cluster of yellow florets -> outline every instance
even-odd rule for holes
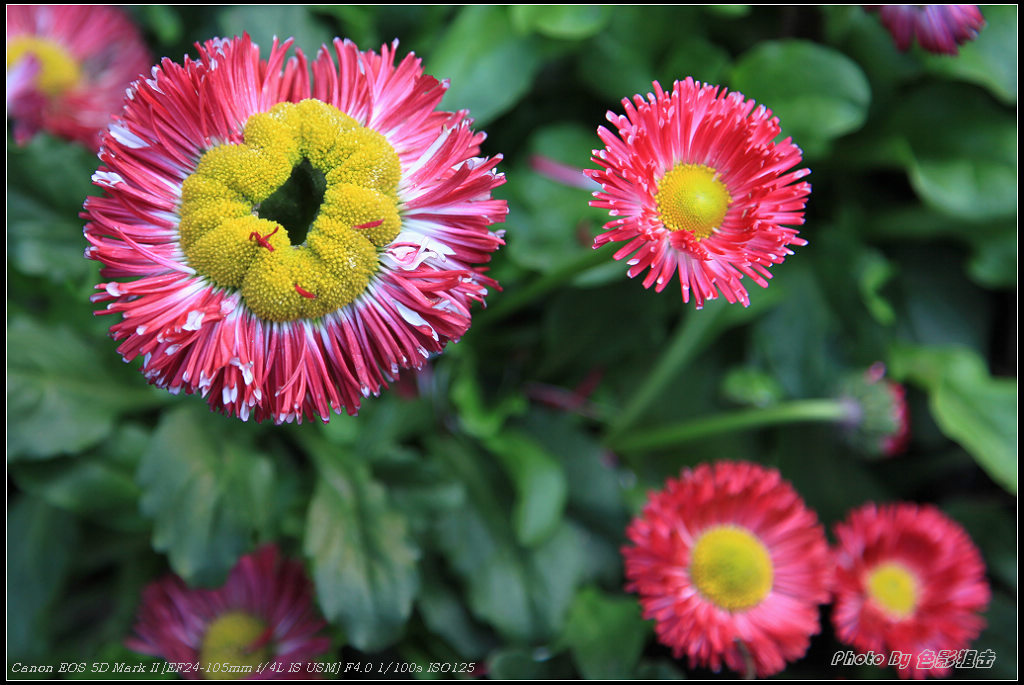
[[[381,133],[360,126],[355,120],[320,100],[307,100],[297,103],[279,103],[268,112],[253,114],[245,124],[242,144],[219,145],[203,154],[195,172],[183,182],[180,229],[180,242],[191,267],[220,286],[239,289],[248,307],[263,320],[282,321],[320,317],[350,303],[364,291],[378,266],[377,250],[392,242],[401,230],[397,192],[401,169],[397,154]],[[302,245],[293,245],[284,225],[258,217],[258,207],[287,181],[295,167],[304,159],[325,177],[326,187],[322,203]]]

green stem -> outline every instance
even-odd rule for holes
[[[554,289],[593,267],[607,262],[611,259],[609,250],[590,250],[580,254],[577,258],[541,276],[524,287],[519,288],[498,300],[496,304],[480,314],[473,326],[478,327],[490,325],[506,318],[529,304],[541,296]]]
[[[679,371],[689,363],[701,348],[709,332],[714,329],[721,307],[710,306],[703,311],[689,311],[677,327],[667,348],[656,365],[630,399],[623,410],[612,424],[608,432],[608,441],[612,442],[628,430],[677,376]]]
[[[673,446],[704,437],[759,427],[811,422],[840,422],[852,419],[851,413],[856,411],[848,402],[836,399],[813,399],[809,400],[796,400],[772,406],[727,412],[637,432],[609,443],[613,449],[625,451],[649,451]]]

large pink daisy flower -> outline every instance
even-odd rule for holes
[[[504,219],[507,204],[489,195],[505,178],[493,170],[501,157],[478,157],[485,134],[474,132],[466,112],[435,111],[448,85],[422,73],[420,61],[411,54],[395,64],[397,43],[372,53],[340,39],[322,48],[310,66],[301,51],[286,59],[290,41],[273,45],[266,61],[247,37],[208,41],[181,66],[165,58],[149,78],[136,83],[122,113],[104,137],[95,183],[106,188],[106,196],[85,203],[87,256],[105,264],[95,300],[122,319],[110,328],[126,361],[142,355],[142,371],[150,381],[173,392],[202,393],[214,409],[240,417],[283,422],[358,410],[361,396],[375,394],[403,368],[414,368],[464,334],[470,323],[470,306],[495,285],[480,266],[503,241],[489,226]]]
[[[223,586],[217,590],[189,589],[178,576],[168,576],[147,586],[143,593],[133,636],[126,640],[126,646],[138,652],[164,658],[186,679],[210,678],[309,679],[305,665],[330,649],[330,639],[319,634],[325,624],[313,608],[310,582],[300,562],[281,560],[276,546],[268,545],[240,559]]]
[[[950,664],[936,663],[935,656],[957,654],[979,635],[985,623],[980,615],[988,604],[990,593],[981,556],[963,528],[932,506],[903,503],[880,505],[869,503],[851,512],[845,521],[835,526],[837,575],[833,621],[838,639],[862,651],[885,655],[885,664],[893,663],[895,654],[900,677],[944,676],[950,673]]]
[[[627,535],[634,546],[623,548],[628,590],[639,593],[645,619],[655,619],[658,639],[672,648],[677,659],[686,653],[691,664],[720,669],[721,665],[747,675],[767,676],[782,671],[787,662],[804,656],[811,636],[820,631],[818,605],[828,601],[831,588],[831,562],[823,530],[815,515],[777,471],[747,462],[720,462],[684,470],[679,479],[668,479],[665,490],[651,494],[641,516],[628,526]]]
[[[770,266],[792,253],[787,246],[807,244],[792,226],[803,225],[803,213],[810,184],[798,181],[810,173],[807,169],[792,170],[801,162],[801,150],[788,138],[775,144],[781,129],[772,112],[740,94],[686,79],[666,93],[657,81],[653,83],[655,93],[622,100],[625,116],[607,112],[616,132],[600,127],[597,133],[607,148],[594,151],[593,161],[602,168],[585,172],[603,186],[590,205],[609,209],[615,219],[604,225],[606,231],[595,239],[594,248],[610,242],[626,242],[614,255],[615,259],[629,258],[628,276],[633,277],[649,269],[642,285],[662,291],[678,271],[685,303],[692,295],[698,308],[721,293],[729,302],[750,303],[741,279],[744,275],[766,288]]]
[[[40,130],[88,145],[95,150],[99,147],[101,133],[110,121],[111,115],[120,109],[127,86],[151,67],[151,58],[136,28],[120,10],[105,6],[9,5],[7,9],[7,111],[14,124],[13,133],[20,144]]]
[[[958,55],[958,46],[975,38],[980,30],[986,23],[978,7],[971,5],[888,5],[870,7],[879,11],[881,21],[891,34],[899,51],[907,51],[916,37],[922,48],[934,54]]]

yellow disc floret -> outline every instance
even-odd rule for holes
[[[866,584],[869,595],[880,608],[894,620],[903,620],[913,615],[917,605],[919,594],[919,584],[915,575],[903,565],[896,562],[885,562],[875,567],[867,576]]]
[[[728,525],[711,527],[700,536],[692,550],[690,570],[691,579],[703,597],[720,608],[731,611],[740,611],[752,608],[761,602],[771,590],[773,579],[773,567],[768,550],[760,540],[744,528]]]
[[[21,59],[31,55],[39,62],[39,70],[36,80],[36,86],[44,95],[53,96],[64,92],[77,85],[81,77],[81,71],[77,60],[56,42],[35,36],[21,35],[10,39],[7,44],[7,70]]]
[[[232,611],[223,614],[211,622],[202,640],[199,656],[199,661],[205,679],[239,679],[253,676],[259,665],[269,660],[273,655],[272,646],[266,636],[266,626],[263,620],[244,612]]]
[[[708,237],[720,227],[730,205],[731,197],[724,183],[719,179],[715,170],[703,165],[679,163],[658,182],[658,188],[655,198],[661,220],[665,227],[672,231],[685,230],[691,232],[698,240]]]
[[[324,102],[310,99],[297,103],[279,103],[268,112],[254,114],[247,120],[243,133],[244,144],[222,144],[203,153],[195,172],[183,182],[180,212],[180,243],[190,266],[220,287],[239,289],[248,307],[260,318],[279,322],[324,316],[354,301],[365,290],[379,266],[377,250],[390,244],[401,231],[397,188],[402,174],[398,155],[382,134],[360,126],[356,120]],[[285,184],[300,164],[321,174],[326,185],[322,201],[301,244],[295,244],[287,229],[276,221],[260,217],[259,207]]]

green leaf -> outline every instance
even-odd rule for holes
[[[775,377],[753,367],[745,366],[734,368],[727,372],[722,384],[722,393],[731,401],[739,404],[760,407],[770,406],[779,402],[784,396],[783,389]]]
[[[567,488],[565,474],[559,461],[533,440],[522,434],[506,430],[486,442],[489,450],[498,455],[516,487],[517,498],[512,514],[513,525],[518,543],[528,547],[534,546],[549,538],[561,521],[566,504]]]
[[[495,644],[494,636],[472,619],[461,596],[441,580],[436,574],[425,572],[422,591],[415,602],[424,622],[431,632],[442,637],[457,650],[462,657],[473,659],[481,659]]]
[[[1017,380],[1007,378],[995,378],[990,375],[983,360],[973,351],[967,348],[914,346],[904,344],[893,348],[891,359],[894,378],[911,380],[928,391],[932,414],[944,434],[964,447],[993,480],[1014,495],[1017,489]]]
[[[175,572],[189,583],[210,586],[220,583],[238,559],[270,525],[269,519],[275,495],[275,477],[273,463],[252,446],[247,436],[252,434],[238,431],[234,419],[217,415],[189,406],[172,411],[163,416],[140,463],[137,480],[143,491],[140,506],[142,512],[153,520],[152,546],[155,550],[166,553]]]
[[[51,457],[61,454],[72,454],[97,444],[107,436],[122,413],[159,405],[168,401],[169,395],[141,384],[127,387],[117,382],[121,373],[113,374],[105,367],[96,351],[75,332],[63,326],[49,327],[28,319],[16,318],[8,326],[8,460]]]
[[[525,410],[525,398],[519,393],[505,394],[494,407],[487,406],[477,367],[473,362],[472,357],[467,356],[462,359],[451,385],[450,398],[457,409],[460,423],[463,429],[469,434],[482,439],[487,439],[497,434],[508,419],[512,416],[520,414]]]
[[[814,397],[830,390],[832,381],[836,376],[834,344],[829,344],[835,339],[837,324],[827,303],[818,278],[804,261],[784,265],[770,286],[770,290],[784,288],[781,303],[754,324],[754,346],[762,365],[782,386],[790,397]]]
[[[510,647],[496,651],[492,654],[488,662],[488,675],[491,679],[500,680],[546,680],[559,677],[553,672],[553,665],[545,654],[519,647]]]
[[[974,241],[974,252],[968,265],[968,273],[975,282],[990,288],[1014,288],[1017,282],[1018,242],[1016,230],[1007,230],[991,237]]]
[[[548,540],[531,548],[525,548],[517,542],[506,513],[500,479],[481,456],[457,442],[449,440],[435,444],[432,450],[466,485],[470,498],[461,510],[451,512],[437,519],[435,527],[438,547],[467,586],[469,607],[476,618],[491,625],[507,640],[526,642],[550,638],[558,632],[579,582],[586,570],[587,554],[585,535],[572,525],[564,521]]]
[[[981,85],[1006,104],[1015,106],[1017,98],[1017,7],[1013,5],[991,5],[980,8],[987,22],[975,39],[961,46],[959,55],[955,57],[941,55],[923,55],[929,72]]]
[[[618,539],[628,520],[619,473],[609,458],[609,452],[594,437],[583,422],[571,414],[533,409],[523,428],[561,462],[568,482],[568,504],[574,520],[599,530],[603,533],[602,541],[618,545]],[[615,547],[614,560],[611,566],[602,567],[592,561],[588,563],[590,571],[614,578],[621,572],[620,559]]]
[[[450,88],[442,104],[448,110],[468,109],[478,125],[483,125],[510,109],[526,94],[540,65],[540,58],[532,38],[522,37],[509,30],[509,16],[506,8],[498,6],[467,6],[462,9],[426,63],[426,71],[439,79],[450,79]]]
[[[570,648],[577,667],[585,679],[626,679],[631,677],[643,650],[648,631],[647,622],[642,619],[638,602],[633,597],[611,597],[593,588],[587,588],[578,593],[570,609],[562,641]]]
[[[986,98],[977,97],[977,89],[955,84],[933,84],[903,95],[897,103],[887,124],[892,131],[906,138],[911,153],[906,165],[913,186],[923,200],[940,211],[975,222],[1015,216],[1017,195],[1016,153],[1017,133],[1013,116]]]
[[[598,6],[588,5],[516,5],[509,8],[514,25],[522,32],[533,31],[551,38],[577,40],[594,36],[602,30],[611,16],[612,7],[603,5]]]
[[[159,42],[164,45],[174,44],[181,40],[184,32],[183,21],[177,10],[169,6],[159,5],[141,5],[139,9],[139,13],[145,26],[154,34]]]
[[[98,265],[84,258],[83,251],[87,244],[82,233],[82,223],[75,212],[60,211],[42,199],[29,196],[16,188],[8,187],[7,208],[7,237],[10,251],[9,256],[11,265],[26,274],[45,277],[55,282],[77,281],[94,274],[98,277]]]
[[[42,659],[47,652],[51,635],[49,613],[61,610],[54,603],[67,575],[78,538],[78,527],[74,518],[34,497],[21,497],[10,507],[7,524],[8,535],[7,552],[7,580],[9,591],[7,598],[7,645],[9,661],[17,658],[26,661]]]
[[[673,43],[672,50],[658,74],[660,82],[668,90],[676,79],[681,80],[687,76],[704,83],[719,83],[724,80],[731,65],[730,54],[720,46],[699,36],[688,36]]]
[[[751,5],[736,4],[734,5],[708,5],[703,8],[710,13],[732,19],[744,17],[750,13],[751,9]]]
[[[20,487],[44,499],[51,505],[83,515],[122,531],[142,531],[147,524],[138,511],[139,489],[134,480],[135,466],[150,437],[143,431],[131,425],[122,428],[107,441],[88,454],[68,458],[18,464],[14,475]]]
[[[87,194],[101,194],[91,183],[91,176],[98,166],[96,155],[82,146],[41,134],[36,136],[25,146],[9,145],[7,183],[7,235],[9,264],[23,273],[43,277],[57,283],[86,279],[98,272],[98,265],[84,258],[83,253],[87,243],[82,234],[83,221],[78,217]]]
[[[731,81],[732,87],[770,109],[780,119],[783,136],[791,136],[798,145],[807,150],[809,155],[822,153],[832,139],[859,129],[866,120],[871,94],[869,82],[857,64],[841,53],[831,48],[806,41],[788,40],[762,43],[740,57],[734,68]]]
[[[263,59],[267,58],[274,36],[282,40],[291,37],[295,39],[295,47],[302,49],[311,60],[322,45],[329,45],[333,37],[325,25],[315,20],[306,7],[299,5],[270,4],[266,5],[238,5],[221,10],[218,21],[222,35],[229,36],[240,35],[243,29],[252,37],[253,42],[260,46]]]
[[[398,639],[410,614],[419,586],[417,563],[419,551],[409,538],[408,522],[389,504],[386,491],[372,479],[366,463],[349,457],[346,452],[320,442],[309,441],[321,474],[308,509],[304,552],[311,558],[319,602],[327,620],[342,624],[351,644],[362,651],[374,651],[384,648]]]
[[[516,236],[506,247],[509,257],[520,266],[546,272],[551,272],[591,252],[592,239],[598,228],[610,219],[606,210],[589,207],[590,193],[585,187],[571,186],[560,178],[552,178],[541,169],[529,168],[534,160],[552,160],[572,169],[580,170],[571,182],[585,184],[590,183],[581,171],[591,165],[589,160],[590,150],[600,143],[593,129],[575,124],[554,124],[535,131],[527,143],[528,159],[523,160],[510,172],[506,190],[513,208],[506,222],[508,233]],[[605,276],[604,281],[621,277],[621,268]]]

